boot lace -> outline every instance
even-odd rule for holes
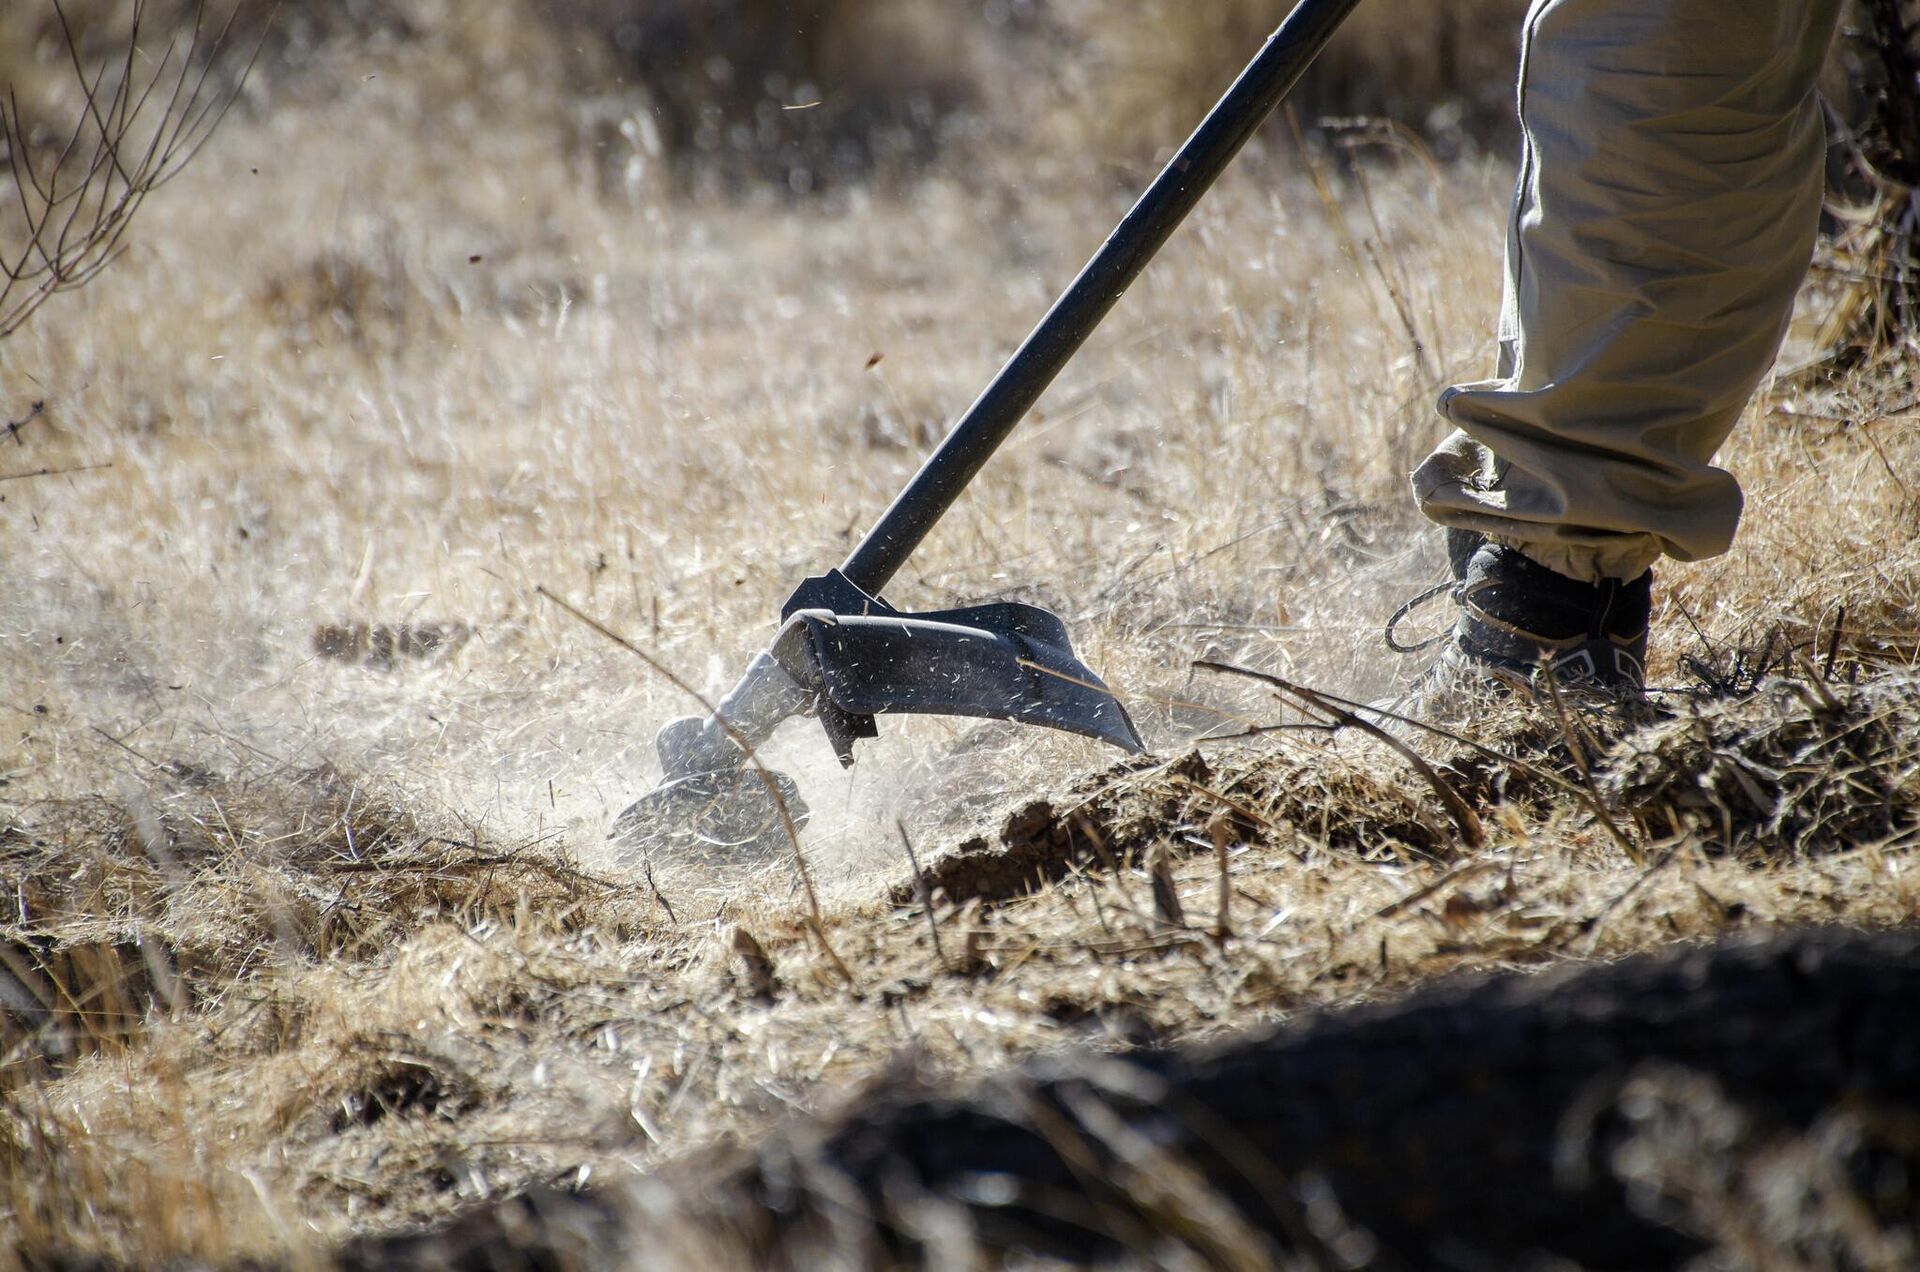
[[[1388,648],[1397,654],[1408,655],[1420,653],[1448,639],[1452,632],[1443,632],[1413,643],[1402,642],[1397,635],[1397,628],[1416,610],[1445,594],[1457,595],[1460,584],[1457,580],[1449,578],[1431,586],[1400,606],[1387,621],[1382,633],[1383,639]]]

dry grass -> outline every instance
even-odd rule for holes
[[[544,88],[542,64],[485,5],[422,36],[333,47],[147,208],[133,254],[0,348],[0,416],[38,415],[0,442],[0,471],[88,469],[0,485],[0,754],[7,954],[40,980],[10,1024],[0,1116],[0,1221],[25,1257],[90,1250],[135,1263],[319,1250],[350,1233],[433,1221],[527,1184],[618,1179],[830,1101],[910,1047],[950,1077],[1079,1040],[1109,1046],[1203,1038],[1312,1005],[1387,995],[1445,972],[1610,955],[1755,924],[1912,921],[1912,816],[1859,827],[1817,811],[1782,842],[1751,817],[1737,855],[1713,851],[1715,801],[1627,826],[1645,869],[1564,789],[1457,769],[1488,836],[1467,846],[1429,788],[1353,730],[1209,745],[1195,761],[1114,770],[1092,744],[989,724],[892,722],[850,776],[797,724],[770,749],[820,811],[804,845],[820,885],[829,955],[785,866],[750,875],[612,873],[602,839],[611,816],[651,779],[653,727],[688,706],[627,656],[536,598],[538,586],[572,598],[708,690],[728,684],[797,577],[839,557],[1124,205],[1104,170],[1016,149],[888,191],[781,209],[604,186],[561,128],[579,105]],[[1202,655],[1365,696],[1407,675],[1375,654],[1379,622],[1439,561],[1407,505],[1402,473],[1435,435],[1433,391],[1488,361],[1507,175],[1494,165],[1367,167],[1377,224],[1350,197],[1340,222],[1300,174],[1258,158],[1232,175],[900,580],[890,599],[914,609],[1008,595],[1058,606],[1088,661],[1122,688],[1161,755],[1184,756],[1197,733],[1298,718],[1253,686],[1194,675]],[[1655,680],[1739,679],[1772,638],[1822,662],[1836,626],[1835,679],[1704,711],[1680,755],[1802,743],[1832,696],[1889,740],[1911,735],[1911,694],[1875,677],[1914,658],[1919,453],[1903,363],[1764,394],[1727,454],[1751,490],[1751,524],[1732,556],[1664,572]],[[1054,811],[1014,838],[1066,852],[1043,884],[936,903],[943,955],[910,891],[894,820],[925,853],[996,830],[1038,791]],[[328,656],[342,631],[469,633],[388,658]],[[1861,739],[1854,759],[1911,799],[1910,751]],[[1806,808],[1884,806],[1842,769]],[[488,79],[446,51],[461,40],[491,59]]]

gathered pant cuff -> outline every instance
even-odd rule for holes
[[[1526,488],[1511,467],[1498,461],[1491,451],[1457,430],[1412,474],[1413,493],[1423,514],[1444,527],[1474,531],[1516,549],[1529,559],[1561,575],[1596,584],[1608,578],[1630,582],[1674,547],[1652,533],[1612,532],[1584,529],[1552,520],[1532,520],[1514,514],[1515,508],[1551,508],[1557,501],[1551,487]]]

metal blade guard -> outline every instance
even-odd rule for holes
[[[1138,754],[1145,748],[1126,710],[1103,681],[1074,655],[1064,623],[1036,606],[1006,602],[928,613],[905,613],[862,591],[838,571],[804,582],[784,608],[784,624],[771,650],[787,674],[817,696],[817,713],[843,766],[853,764],[853,742],[877,736],[876,716],[892,712],[1007,719],[1084,735]]]

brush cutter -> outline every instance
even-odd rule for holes
[[[1002,603],[934,613],[902,613],[880,598],[884,588],[1331,38],[1358,0],[1302,0],[840,568],[804,581],[785,603],[779,633],[708,716],[673,720],[656,737],[664,782],[617,818],[613,836],[627,853],[734,857],[773,850],[807,818],[793,781],[762,766],[753,754],[784,720],[799,715],[817,716],[843,765],[852,764],[854,742],[877,736],[876,716],[894,712],[1010,719],[1080,734],[1138,753],[1145,748],[1123,705],[1075,655],[1061,620],[1031,605]]]

